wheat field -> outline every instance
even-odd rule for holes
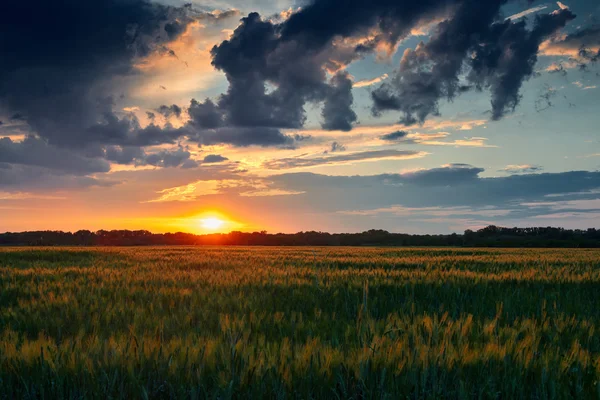
[[[600,299],[600,250],[522,249],[182,247],[145,247],[133,248],[0,248],[0,398],[55,399],[267,399],[439,399],[565,399],[600,398]]]

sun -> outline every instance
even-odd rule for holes
[[[207,230],[213,230],[211,231],[217,230],[223,226],[225,222],[222,220],[218,218],[214,217],[207,217],[209,218],[204,218],[200,220],[200,223],[203,228]]]

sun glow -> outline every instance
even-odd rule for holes
[[[222,227],[225,223],[225,221],[215,217],[207,217],[209,218],[204,218],[200,220],[200,223],[203,229],[214,231],[217,230]]]

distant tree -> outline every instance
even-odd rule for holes
[[[248,233],[237,231],[225,234],[196,235],[182,232],[161,234],[154,234],[146,230],[128,231],[130,230],[97,231],[81,230],[74,233],[57,231],[9,232],[0,235],[0,245],[76,245],[89,246],[93,245],[110,246],[177,245],[259,245],[274,246],[278,245],[299,246],[469,246],[482,247],[486,246],[505,247],[600,247],[600,230],[593,228],[585,230],[569,230],[551,227],[507,228],[492,225],[476,231],[468,229],[461,235],[455,233],[447,235],[412,235],[373,229],[359,233],[349,233],[331,234],[327,232],[314,231],[300,232],[293,234],[269,234],[265,231]]]

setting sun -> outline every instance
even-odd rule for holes
[[[217,230],[223,226],[225,222],[222,220],[218,218],[214,217],[208,217],[210,218],[205,218],[200,220],[201,225],[204,229],[209,230]]]

